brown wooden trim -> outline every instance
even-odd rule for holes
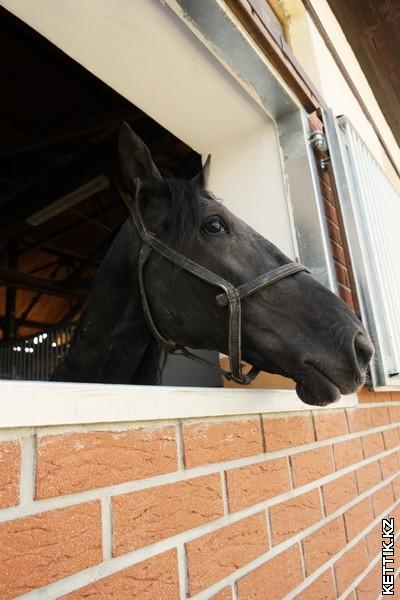
[[[35,329],[43,331],[53,327],[53,323],[44,322],[40,321],[32,320],[27,320],[19,322],[18,327],[20,327],[30,329]]]
[[[272,64],[277,70],[289,87],[310,114],[320,107],[325,107],[323,100],[318,91],[301,66],[282,36],[278,37],[266,21],[261,19],[257,13],[252,7],[248,0],[224,0],[227,5],[257,43]]]

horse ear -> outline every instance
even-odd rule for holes
[[[208,155],[208,156],[201,170],[191,181],[193,183],[203,190],[206,189],[209,177],[210,171],[211,159],[211,155]]]
[[[143,181],[148,181],[161,180],[162,178],[160,173],[153,161],[149,150],[140,137],[136,135],[128,124],[124,122],[120,129],[118,144],[119,157],[125,182],[129,188],[136,188],[135,180],[139,179]]]

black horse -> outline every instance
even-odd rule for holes
[[[324,405],[337,400],[340,395],[353,392],[363,385],[373,350],[369,337],[352,311],[335,295],[316,281],[303,266],[291,262],[281,251],[229,211],[205,189],[206,168],[191,182],[161,176],[142,140],[125,124],[120,131],[119,152],[126,188],[132,203],[132,216],[125,222],[99,269],[79,322],[69,353],[53,374],[53,380],[83,382],[153,384],[158,382],[161,344],[170,349],[187,346],[191,348],[216,350],[230,356],[232,369],[230,376],[244,383],[248,381],[240,369],[241,356],[256,369],[284,375],[295,380],[298,396],[307,404]]]

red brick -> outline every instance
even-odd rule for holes
[[[272,535],[274,545],[280,543],[312,525],[317,522],[322,518],[322,512],[318,490],[311,491],[276,505],[270,507],[269,511],[271,523]]]
[[[349,427],[349,431],[352,433],[362,431],[371,428],[372,424],[371,425],[370,408],[355,408],[353,409],[348,409],[346,410]]]
[[[383,432],[383,436],[385,447],[388,450],[398,446],[400,444],[400,440],[399,433],[397,428],[387,430]]]
[[[338,283],[338,291],[340,296],[345,303],[354,311],[354,303],[351,290],[348,287],[344,286],[339,282]]]
[[[383,458],[379,462],[381,467],[383,479],[386,479],[394,475],[399,472],[399,462],[398,457],[396,452]]]
[[[334,211],[333,215],[335,212],[337,217],[337,209],[335,204],[335,200],[330,185],[321,179],[320,178],[321,188],[322,193],[325,203],[325,205],[329,205]],[[332,219],[333,221],[336,219]]]
[[[249,419],[240,421],[206,422],[184,426],[184,443],[185,467],[190,468],[205,464],[236,459],[262,453],[263,451],[260,423],[258,419]]]
[[[392,393],[388,392],[381,391],[377,391],[376,394],[376,402],[390,402],[392,399]]]
[[[337,244],[343,245],[341,234],[338,226],[334,223],[328,219],[326,219],[329,235]]]
[[[175,427],[164,427],[162,428],[141,428],[120,432],[102,431],[43,436],[38,441],[36,489],[36,498],[51,497],[143,478],[177,470],[177,457],[175,433]]]
[[[291,488],[288,464],[287,458],[280,458],[228,471],[226,475],[227,481],[229,504],[230,512],[238,511],[247,506],[252,505],[278,495],[287,491]]]
[[[346,536],[345,529],[342,517],[338,517],[325,525],[307,537],[303,541],[303,546],[306,569],[306,574],[309,575],[326,562],[346,546]]]
[[[391,511],[390,516],[394,518],[396,524],[395,529],[397,532],[400,528],[400,504],[396,504],[395,508]],[[399,538],[399,543],[400,541],[400,536]],[[400,555],[399,558],[400,560]]]
[[[354,546],[337,561],[334,566],[338,595],[341,595],[360,574],[365,570],[369,563],[365,541],[362,540]]]
[[[358,398],[359,403],[368,403],[377,402],[376,398],[376,394],[374,391],[370,390],[366,387],[363,388],[357,392]]]
[[[238,596],[238,600],[276,600],[280,600],[303,581],[303,573],[300,552],[298,545],[294,545],[284,552],[273,558],[263,565],[252,571],[237,581]]]
[[[367,548],[368,553],[370,560],[376,557],[381,550],[382,546],[382,538],[381,525],[379,522],[365,537]]]
[[[393,489],[390,483],[379,490],[375,492],[372,496],[372,501],[374,512],[376,518],[389,508],[394,502],[394,498]]]
[[[350,285],[347,268],[343,266],[339,263],[335,261],[335,269],[337,280],[338,282],[347,287],[351,286]]]
[[[390,417],[388,407],[374,407],[370,408],[371,423],[373,427],[379,427],[384,426],[390,424]]]
[[[230,587],[225,587],[222,591],[211,597],[210,596],[210,600],[232,600],[232,591]]]
[[[365,388],[359,394],[361,395],[360,402],[372,402],[376,403],[383,402],[387,402],[391,400],[391,396],[390,392],[376,392],[370,391]]]
[[[274,451],[310,443],[315,441],[314,432],[311,413],[307,413],[300,415],[270,416],[264,416],[263,422],[265,441],[267,451]]]
[[[326,200],[324,197],[324,208],[326,216],[332,221],[337,224],[338,224],[338,217],[337,212],[335,207],[328,198]]]
[[[267,532],[264,511],[196,539],[186,544],[186,553],[190,595],[193,595],[232,573],[237,569],[245,565],[264,553],[268,550]]]
[[[365,459],[385,451],[382,434],[379,432],[368,435],[361,437]]]
[[[348,434],[348,429],[345,410],[336,410],[334,411],[326,411],[314,412],[313,415],[315,426],[317,441]]]
[[[345,512],[344,517],[348,541],[351,541],[354,537],[368,526],[374,519],[373,511],[370,496],[350,508]]]
[[[390,405],[389,410],[391,421],[393,423],[399,423],[400,425],[400,406],[391,406]]]
[[[381,566],[379,562],[359,584],[356,589],[357,593],[357,600],[375,600],[380,597],[382,589]]]
[[[221,487],[221,482],[219,474],[213,474],[184,481],[125,494],[114,497],[112,501],[114,518],[113,523],[114,555],[120,555],[172,536],[218,518],[224,515]]]
[[[0,443],[0,508],[17,505],[19,502],[19,488],[20,474],[21,452],[19,442],[9,441]]]
[[[398,500],[400,499],[400,477],[396,477],[392,482],[392,485],[395,499]]]
[[[352,472],[322,486],[325,510],[327,515],[331,514],[358,496],[356,480]]]
[[[176,550],[171,550],[164,553],[120,571],[108,577],[99,580],[74,592],[60,598],[60,600],[131,600],[135,598],[142,600],[179,600],[179,579]]]
[[[321,575],[309,586],[302,592],[296,596],[296,600],[336,600],[337,597],[334,583],[332,570],[329,569]]]
[[[333,446],[336,469],[339,470],[358,462],[363,461],[363,456],[361,444],[361,440],[358,438],[338,443]]]
[[[18,596],[94,565],[102,561],[101,518],[100,502],[91,502],[6,522],[0,524],[0,564],[2,564],[0,583],[0,597],[4,600]]]
[[[332,254],[334,259],[342,264],[346,264],[346,259],[342,245],[334,241],[336,240],[331,240],[331,242]]]
[[[324,447],[317,448],[291,456],[291,460],[293,479],[295,487],[304,485],[310,482],[328,475],[334,471],[334,466],[331,446],[322,446]]]
[[[373,487],[382,481],[381,471],[378,460],[363,466],[356,470],[356,475],[358,486],[359,492],[360,494]]]

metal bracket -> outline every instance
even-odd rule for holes
[[[310,142],[313,148],[323,153],[327,152],[328,150],[328,145],[327,140],[325,134],[321,131],[315,131],[310,137]]]
[[[320,162],[320,167],[323,172],[327,172],[328,170],[328,165],[331,161],[330,157],[326,157],[328,158],[321,159]]]

